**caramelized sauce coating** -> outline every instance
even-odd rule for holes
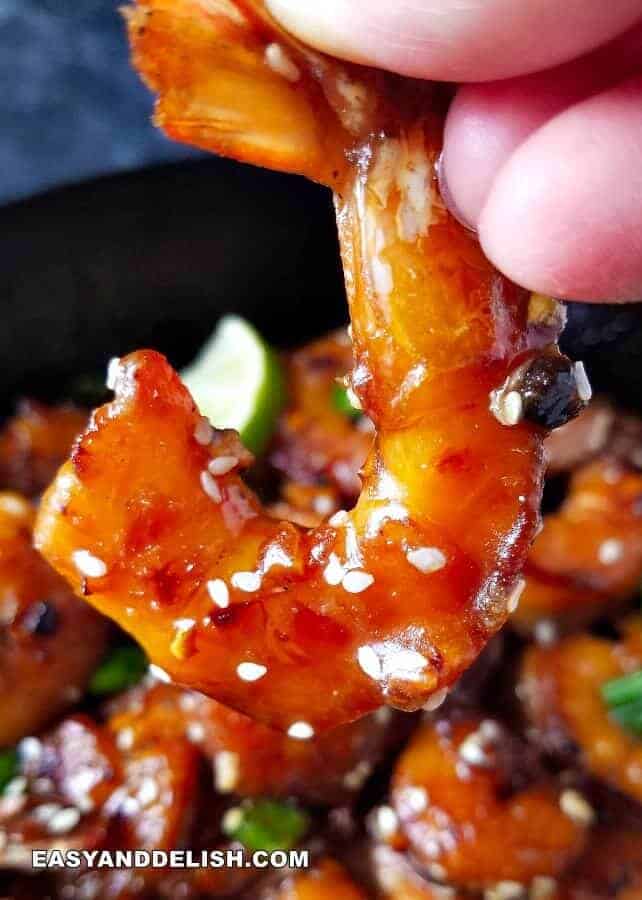
[[[348,874],[340,865],[330,858],[324,858],[310,871],[298,873],[286,879],[285,883],[276,892],[269,894],[276,900],[366,900],[366,895],[352,880]]]
[[[187,740],[168,740],[159,735],[153,741],[133,747],[115,741],[110,732],[82,714],[64,720],[41,740],[30,737],[20,745],[21,771],[13,783],[25,780],[23,785],[10,786],[0,800],[1,864],[30,867],[32,848],[64,848],[89,849],[115,847],[123,849],[171,849],[183,846],[187,837],[197,794],[198,753]]]
[[[39,495],[51,481],[59,467],[68,455],[75,439],[87,425],[87,413],[72,406],[49,406],[30,400],[22,400],[15,415],[7,422],[0,433],[0,484],[2,488],[16,491],[31,497]]]
[[[363,417],[357,426],[344,412],[336,408],[335,393],[343,378],[350,372],[353,363],[351,343],[345,331],[337,331],[294,352],[287,359],[288,404],[280,418],[269,456],[270,462],[287,480],[283,487],[284,499],[297,509],[308,510],[323,517],[325,503],[339,509],[340,503],[353,505],[361,489],[359,472],[366,459],[372,443],[372,433]],[[326,492],[313,489],[317,486],[326,486]]]
[[[595,832],[586,851],[577,864],[563,880],[551,896],[551,900],[603,900],[608,897],[614,900],[638,900],[642,895],[642,832],[620,828],[598,828]]]
[[[181,690],[173,686],[148,681],[117,699],[109,719],[109,729],[117,735],[122,735],[135,746],[158,739],[177,739],[187,736],[212,764],[215,787],[219,793],[248,797],[264,795],[276,797],[294,796],[317,805],[328,806],[352,801],[386,751],[403,737],[407,727],[385,710],[306,742],[290,738],[220,704],[201,694]]]
[[[199,414],[163,357],[146,350],[125,358],[116,381],[116,401],[100,409],[44,501],[37,534],[39,548],[80,593],[137,637],[154,661],[178,681],[302,739],[386,705],[415,710],[459,677],[506,619],[510,596],[536,527],[541,486],[543,430],[517,415],[519,375],[545,350],[550,358],[560,322],[553,304],[532,308],[527,294],[494,271],[471,236],[446,211],[438,193],[434,164],[440,152],[442,124],[430,86],[343,64],[301,47],[269,20],[261,4],[156,0],[140,3],[128,13],[135,63],[160,96],[156,118],[170,135],[251,162],[306,174],[334,188],[352,323],[355,362],[351,386],[377,430],[364,470],[362,490],[354,510],[309,532],[269,517],[233,470],[220,477],[208,471],[227,439],[219,434],[207,448],[194,439]],[[223,581],[230,601],[224,609],[213,606],[207,583]]]
[[[586,464],[572,474],[567,495],[558,511],[545,517],[543,530],[534,543],[524,569],[526,584],[519,606],[512,620],[517,627],[528,630],[541,618],[559,618],[568,622],[586,622],[607,607],[617,608],[617,602],[627,598],[637,587],[642,577],[642,472],[634,469],[625,461],[607,455]]]
[[[104,652],[110,632],[109,622],[75,597],[64,581],[42,558],[32,546],[32,529],[35,510],[27,500],[15,493],[3,492],[0,496],[0,740],[0,746],[6,746],[44,726],[63,710],[78,700]]]
[[[495,720],[469,719],[457,722],[444,720],[425,725],[415,734],[395,765],[391,787],[391,805],[397,815],[398,827],[389,839],[391,846],[408,851],[433,880],[479,889],[509,880],[527,886],[536,878],[559,875],[580,853],[586,840],[586,827],[572,820],[560,807],[560,789],[539,773],[528,757],[524,758],[525,746],[513,738]]]
[[[552,648],[531,647],[526,651],[518,690],[526,711],[539,739],[547,749],[567,757],[570,751],[588,772],[642,803],[642,744],[611,717],[601,694],[601,687],[605,682],[642,667],[642,622],[638,616],[623,622],[621,639],[617,642],[584,634],[568,637]]]

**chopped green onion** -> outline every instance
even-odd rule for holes
[[[602,697],[609,706],[619,706],[623,704],[642,699],[642,669],[628,675],[606,682],[602,687]]]
[[[629,704],[625,704],[611,709],[611,716],[624,728],[636,735],[642,735],[642,699]]]
[[[331,400],[333,407],[339,412],[351,418],[357,419],[361,414],[361,411],[354,406],[351,402],[347,389],[339,384],[333,385]]]
[[[602,687],[601,692],[604,701],[609,708],[611,716],[623,727],[637,736],[642,736],[642,669],[628,675],[606,682]]]
[[[19,760],[17,751],[14,749],[9,749],[0,753],[0,792],[4,791],[7,785],[19,772]]]
[[[96,695],[108,695],[120,692],[138,683],[144,675],[148,667],[148,660],[143,650],[139,646],[129,645],[114,648],[103,661],[93,675],[89,685],[89,693]]]
[[[272,800],[245,801],[240,807],[228,811],[222,822],[223,831],[230,837],[238,841],[251,851],[262,850],[269,851],[290,849],[295,846],[305,833],[309,823],[308,816],[301,810],[290,804]]]

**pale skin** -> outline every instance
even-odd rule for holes
[[[270,10],[286,27],[308,43],[333,54],[414,77],[455,82],[459,85],[447,120],[441,171],[443,185],[454,213],[477,232],[486,255],[505,274],[527,288],[565,298],[623,302],[642,298],[642,0],[566,0],[365,0],[268,0]]]

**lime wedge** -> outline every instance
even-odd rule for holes
[[[201,413],[208,418],[213,426],[220,428],[233,428],[239,432],[242,442],[248,449],[257,454],[263,450],[272,434],[285,399],[285,383],[281,366],[275,353],[252,326],[242,318],[230,315],[221,319],[214,333],[191,364],[181,372],[182,380],[190,391]]]

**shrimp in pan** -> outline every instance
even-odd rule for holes
[[[159,96],[156,121],[171,136],[248,162],[307,175],[334,190],[351,319],[355,365],[350,376],[352,391],[376,427],[357,504],[310,531],[269,517],[239,475],[248,458],[233,433],[211,431],[168,361],[154,351],[135,352],[111,367],[116,400],[98,410],[44,500],[37,528],[37,546],[82,596],[130,631],[169,677],[302,739],[387,704],[407,711],[436,704],[504,622],[519,587],[519,573],[538,524],[545,431],[579,412],[590,392],[582,368],[559,354],[555,342],[564,317],[556,303],[532,297],[493,270],[471,235],[448,214],[440,198],[436,175],[442,127],[439,96],[433,86],[341,63],[298,44],[269,19],[261,3],[220,0],[145,0],[127,13],[135,64]]]

